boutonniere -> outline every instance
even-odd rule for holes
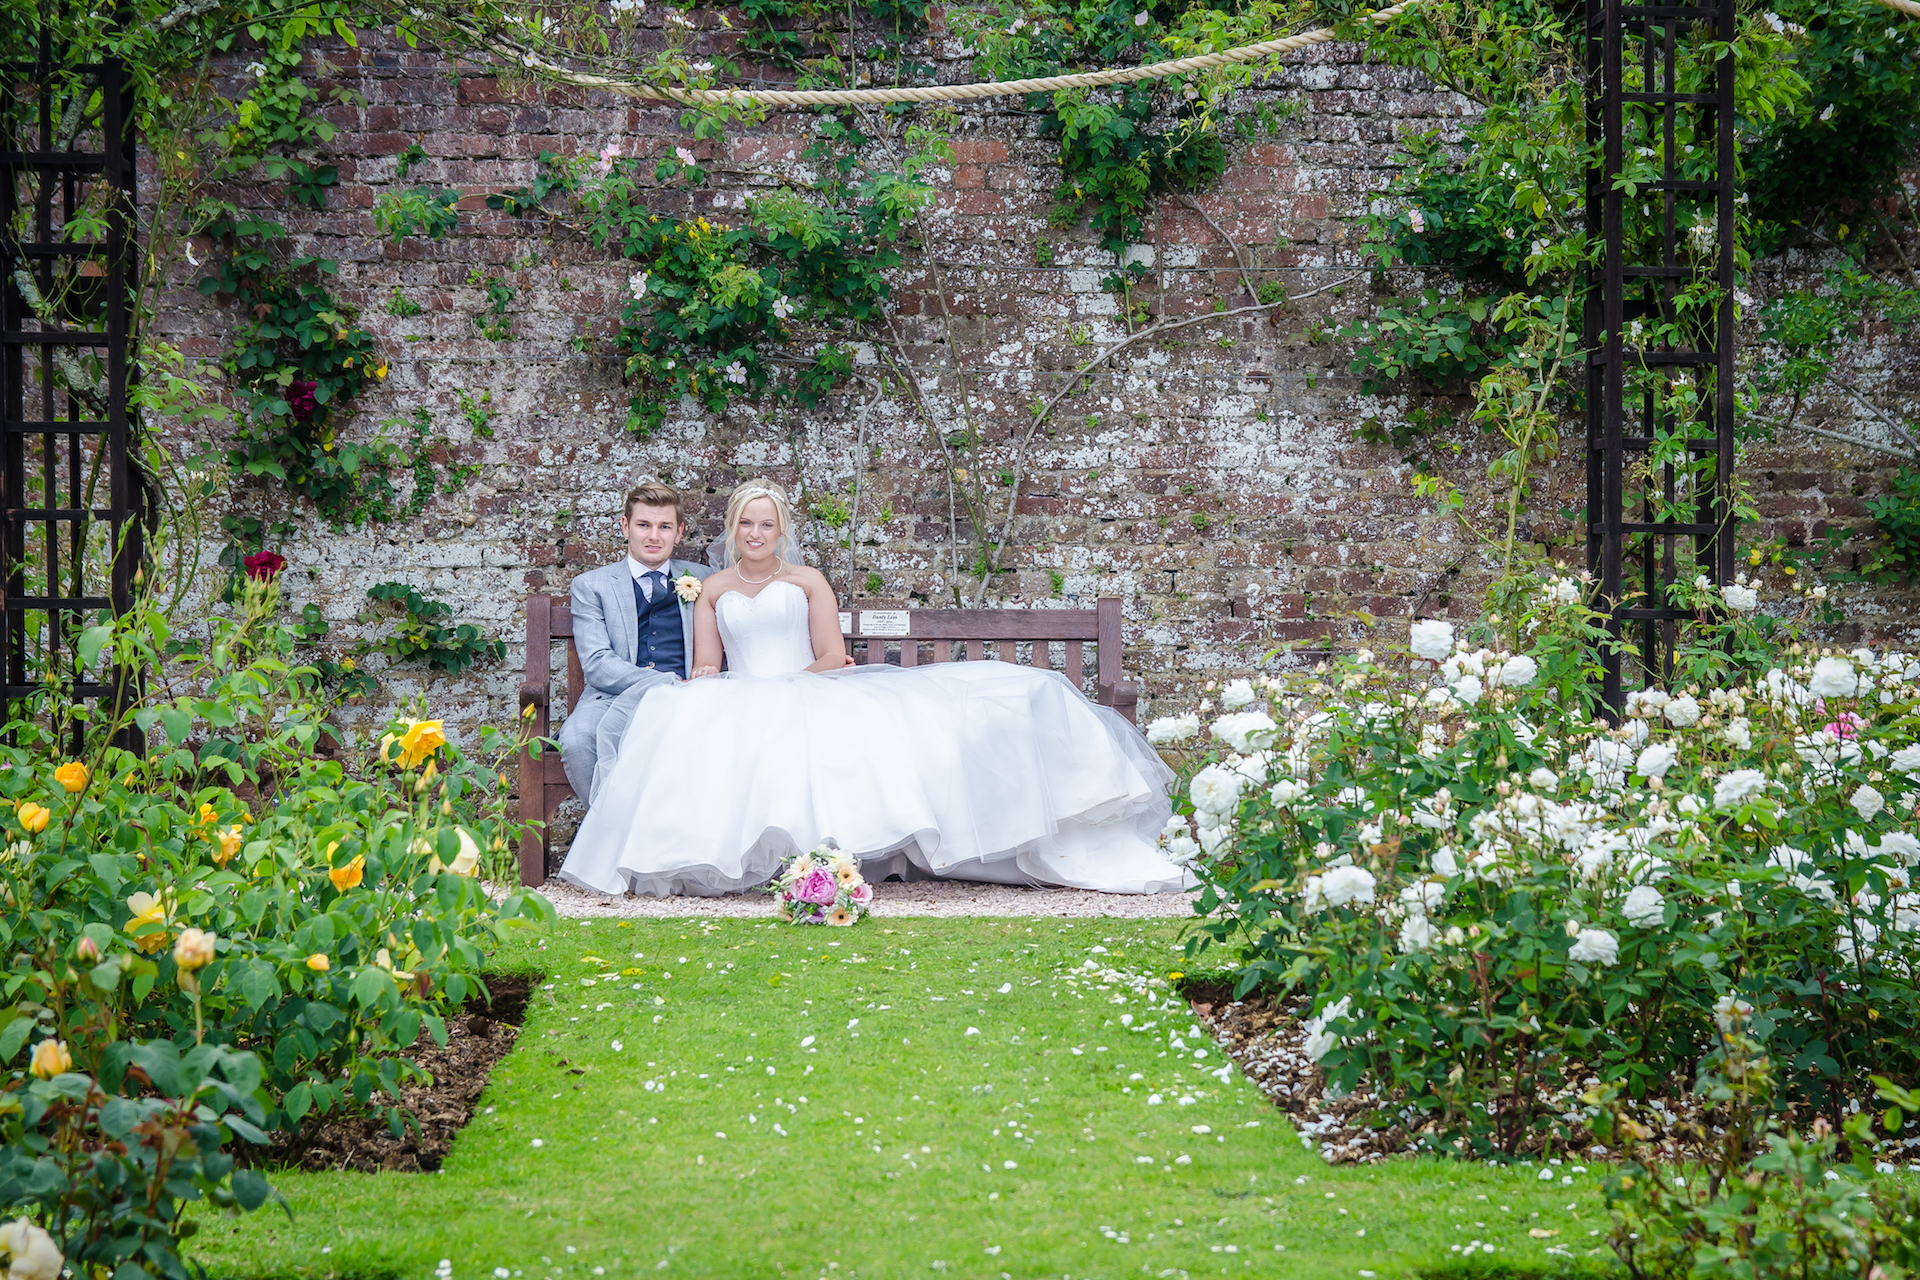
[[[691,604],[697,600],[701,592],[703,585],[700,579],[689,573],[674,580],[673,586],[682,603]]]

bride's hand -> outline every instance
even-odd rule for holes
[[[694,668],[690,674],[690,680],[719,674],[718,668],[712,665],[702,665]]]

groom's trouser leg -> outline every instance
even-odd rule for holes
[[[560,743],[563,769],[574,792],[584,805],[589,803],[596,765],[597,728],[606,713],[610,701],[599,698],[583,698],[562,724],[557,737]]]
[[[623,738],[641,702],[651,690],[678,682],[677,678],[666,672],[647,671],[618,696],[598,701],[590,724],[589,749],[579,754],[587,761],[584,790],[576,781],[576,791],[588,804],[620,756]],[[570,781],[576,776],[569,766]]]

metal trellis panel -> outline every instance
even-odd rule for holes
[[[54,40],[50,11],[43,8],[38,30],[14,42],[5,68],[16,89],[0,116],[0,469],[0,694],[9,702],[34,698],[52,681],[69,683],[73,696],[119,702],[131,696],[128,673],[83,668],[72,648],[73,634],[103,609],[119,614],[130,608],[142,550],[137,491],[129,459],[131,354],[137,239],[132,81],[121,63],[69,60]]]
[[[1693,611],[1672,606],[1668,591],[1682,573],[1679,542],[1688,540],[1689,575],[1724,584],[1734,570],[1732,466],[1734,462],[1733,305],[1736,224],[1735,77],[1731,57],[1716,60],[1696,92],[1682,87],[1682,51],[1690,41],[1732,41],[1737,13],[1733,0],[1691,5],[1646,5],[1617,0],[1586,0],[1587,137],[1595,159],[1587,175],[1588,230],[1599,254],[1586,302],[1587,559],[1598,606],[1606,611],[1611,638],[1638,647],[1639,663],[1630,665],[1621,642],[1610,648],[1603,665],[1602,700],[1617,716],[1629,683],[1658,684],[1670,678],[1678,623]]]

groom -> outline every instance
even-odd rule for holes
[[[571,601],[575,646],[588,687],[558,732],[564,770],[577,797],[590,804],[599,762],[610,766],[638,703],[651,688],[686,679],[694,646],[692,601],[683,597],[675,582],[688,575],[703,581],[713,569],[672,556],[686,529],[683,494],[669,485],[647,482],[629,491],[620,523],[628,554],[619,562],[587,572],[572,580]]]

